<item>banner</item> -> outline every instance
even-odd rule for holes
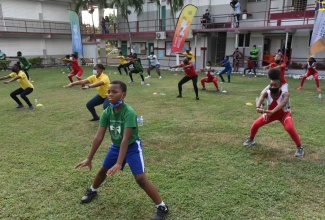
[[[78,52],[78,54],[83,56],[83,51],[81,34],[79,22],[79,18],[77,13],[71,10],[68,10],[69,17],[70,21],[71,30],[72,42],[72,52]]]
[[[309,56],[315,55],[317,53],[325,50],[325,11],[318,11],[312,34],[311,38],[310,47]]]
[[[190,29],[191,24],[197,10],[197,7],[193,5],[189,4],[184,7],[178,19],[178,20],[173,40],[172,44],[171,53],[180,52],[181,52],[187,36]]]

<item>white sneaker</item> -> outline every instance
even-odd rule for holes
[[[162,79],[162,76],[159,76],[159,79]]]
[[[255,75],[254,77],[256,78],[258,76]]]
[[[127,83],[133,83],[135,81],[130,81]]]
[[[244,77],[245,77],[245,75],[241,75]]]
[[[147,78],[151,78],[151,75],[146,76],[148,77],[144,77]]]
[[[141,81],[141,85],[144,85],[146,83],[143,81]]]

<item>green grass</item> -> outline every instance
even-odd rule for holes
[[[247,102],[255,103],[255,99],[268,83],[268,79],[264,76],[249,78],[233,74],[232,83],[220,85],[229,92],[225,94],[213,92],[214,88],[213,84],[207,84],[207,91],[200,93],[200,100],[196,101],[191,82],[183,85],[183,99],[176,99],[177,83],[184,73],[163,72],[163,79],[159,80],[153,71],[152,78],[146,81],[151,86],[140,86],[140,77],[135,74],[134,79],[136,83],[129,85],[126,100],[144,119],[144,126],[140,127],[140,135],[143,140],[146,166],[148,178],[157,186],[164,200],[170,207],[170,219],[325,219],[325,175],[324,100],[318,100],[314,81],[306,81],[303,91],[295,91],[300,81],[288,78],[294,122],[306,151],[306,156],[301,159],[294,159],[295,145],[278,121],[260,129],[256,138],[256,144],[248,149],[242,146],[243,141],[248,137],[251,124],[259,116],[255,111],[254,106],[245,106]],[[35,90],[29,97],[31,101],[37,100],[45,106],[32,112],[26,109],[16,111],[14,102],[8,94],[19,86],[16,82],[6,85],[1,83],[0,88],[1,151],[0,170],[1,193],[0,198],[0,219],[148,219],[156,211],[153,203],[136,184],[128,167],[118,176],[108,177],[99,191],[99,196],[90,204],[80,204],[80,200],[100,166],[110,143],[108,134],[93,161],[93,169],[90,173],[86,168],[75,171],[74,166],[86,157],[99,122],[88,122],[91,116],[85,106],[86,102],[96,94],[96,89],[82,91],[79,85],[67,90],[62,87],[68,83],[67,74],[63,75],[60,67],[47,69],[32,69],[29,74],[34,82]],[[111,80],[120,79],[126,82],[130,79],[125,75],[115,75],[116,68],[109,68],[106,72]],[[91,74],[91,68],[86,66],[83,78]],[[103,106],[98,106],[96,111],[101,112]],[[152,95],[155,92],[167,95]],[[10,72],[0,72],[4,76]]]

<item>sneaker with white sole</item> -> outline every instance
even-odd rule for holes
[[[159,76],[159,79],[162,79],[162,76]]]
[[[254,139],[248,138],[243,144],[243,146],[250,146],[254,144],[254,142],[255,144]]]
[[[304,153],[304,148],[302,147],[297,147],[297,151],[296,151],[294,156],[297,157],[303,157],[305,152]]]
[[[134,83],[134,81],[130,80],[132,81],[127,82],[130,83]]]
[[[98,194],[97,193],[97,191],[91,191],[93,190],[89,188],[84,195],[81,200],[82,203],[88,203],[92,201],[94,197],[95,198]]]
[[[169,210],[167,206],[166,205],[164,206],[158,206],[157,211],[155,215],[151,217],[151,220],[161,220],[165,219],[165,218],[167,215]]]
[[[149,76],[145,77],[146,79],[151,78],[151,75],[147,75]]]
[[[146,83],[143,81],[141,81],[141,85],[144,85]]]

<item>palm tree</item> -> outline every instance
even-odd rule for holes
[[[170,6],[172,19],[174,26],[176,29],[175,17],[175,13],[181,9],[183,8],[184,4],[184,0],[167,0],[167,4]],[[160,5],[160,1],[162,0],[155,0],[156,3],[159,7]]]
[[[126,20],[128,28],[129,36],[130,52],[132,48],[132,42],[130,26],[128,18],[128,14],[129,16],[131,14],[131,10],[129,10],[129,7],[134,9],[135,12],[138,16],[142,14],[143,10],[143,8],[144,0],[112,0],[112,2],[110,6],[112,9],[115,5],[116,8],[119,8],[121,16]]]
[[[88,6],[91,5],[97,5],[101,8],[108,8],[108,4],[107,4],[106,0],[76,0],[75,12],[78,14],[79,13],[79,9],[81,8],[85,10],[89,9]]]

